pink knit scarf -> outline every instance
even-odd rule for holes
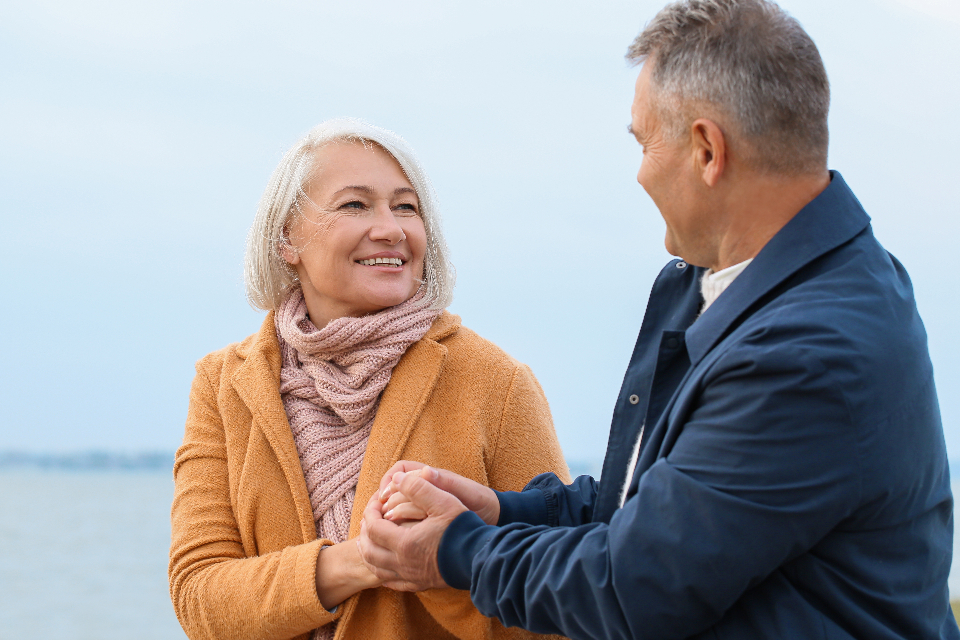
[[[422,290],[405,302],[377,313],[357,318],[345,317],[334,320],[319,331],[310,321],[301,289],[297,288],[279,305],[275,317],[282,357],[280,393],[295,440],[309,493],[318,536],[338,543],[347,539],[351,512],[363,457],[382,392],[389,382],[393,369],[409,346],[422,338],[441,312],[430,307],[431,301],[425,299]]]

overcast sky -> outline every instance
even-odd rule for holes
[[[458,279],[453,309],[471,327],[532,367],[546,390],[568,460],[589,462],[602,459],[611,412],[654,278],[667,260],[660,215],[635,180],[641,150],[625,132],[636,71],[622,60],[626,46],[662,5],[658,2],[370,2],[24,1],[0,4],[0,256],[3,284],[0,450],[172,450],[180,443],[194,361],[257,330],[263,318],[244,301],[241,268],[244,239],[262,189],[283,152],[315,123],[334,116],[358,116],[401,133],[417,149],[438,191]],[[951,459],[960,459],[960,354],[956,247],[960,234],[959,126],[960,5],[953,0],[791,0],[782,4],[802,22],[819,46],[833,86],[830,167],[841,172],[873,218],[876,235],[910,272],[928,331]]]

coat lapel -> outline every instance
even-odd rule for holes
[[[392,465],[398,461],[409,438],[440,377],[447,350],[439,341],[457,331],[461,323],[458,316],[444,312],[435,322],[424,338],[410,347],[395,368],[381,399],[365,453],[351,517],[350,538],[358,535],[366,502],[379,486],[380,479]],[[304,542],[316,540],[316,532],[310,500],[296,446],[279,392],[281,360],[274,324],[274,315],[272,311],[266,317],[260,331],[237,349],[237,354],[244,359],[231,378],[233,387],[252,415],[251,429],[258,429],[265,435],[281,466],[295,504]]]
[[[369,499],[378,488],[381,478],[400,459],[405,446],[440,378],[447,350],[439,341],[456,332],[460,324],[459,316],[444,312],[434,323],[424,338],[410,346],[393,371],[389,383],[383,393],[366,449],[351,516],[350,537],[358,536],[364,510]]]
[[[281,361],[279,347],[274,326],[274,312],[269,312],[260,330],[249,343],[245,341],[236,351],[244,360],[231,377],[234,388],[252,415],[251,430],[258,429],[263,432],[279,462],[294,500],[304,542],[316,540],[316,531],[311,504],[304,475],[293,436],[279,392]]]

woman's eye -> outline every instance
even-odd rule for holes
[[[399,215],[416,215],[419,213],[416,206],[412,204],[408,203],[403,203],[396,206],[395,209]]]

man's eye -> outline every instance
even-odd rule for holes
[[[340,208],[357,209],[364,209],[364,204],[359,201],[351,201],[346,203],[342,204]]]

